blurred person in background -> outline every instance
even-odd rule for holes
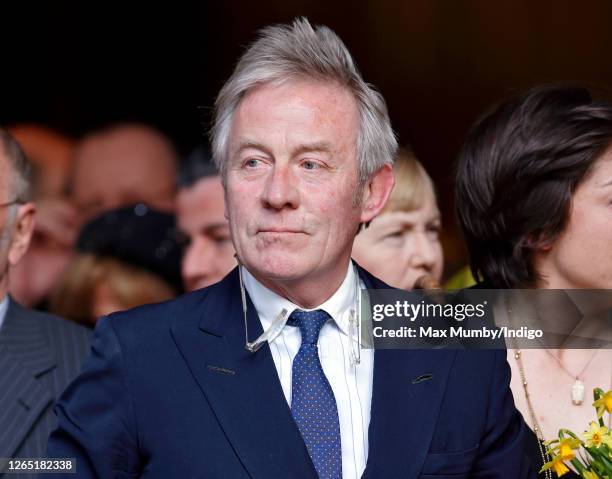
[[[612,104],[595,100],[584,88],[540,87],[504,102],[477,122],[470,132],[459,158],[456,186],[456,209],[469,248],[472,272],[482,288],[612,289]],[[542,442],[556,438],[560,428],[581,432],[593,420],[592,391],[596,386],[608,391],[612,386],[612,354],[610,349],[570,349],[562,346],[551,350],[544,343],[540,349],[508,349],[508,359],[512,369],[511,385],[517,406],[534,432],[528,436],[527,450],[538,471],[544,461],[550,461]],[[570,333],[581,336],[580,321]],[[505,313],[511,319],[512,312],[509,305]],[[552,477],[549,471],[540,477]],[[578,477],[569,472],[565,477]],[[540,315],[550,312],[545,308]]]
[[[18,143],[4,130],[0,129],[0,397],[0,457],[43,457],[50,431],[55,427],[56,419],[52,411],[53,403],[69,382],[78,372],[89,345],[89,334],[87,330],[62,319],[24,308],[8,295],[9,281],[13,268],[23,257],[28,248],[34,227],[35,207],[31,200],[30,185],[30,166]]]
[[[173,211],[176,188],[176,177],[177,157],[172,143],[160,132],[146,125],[133,123],[120,123],[95,131],[84,138],[77,147],[68,186],[71,199],[85,221],[105,211],[124,206],[141,202],[161,211]]]
[[[7,127],[9,132],[21,146],[32,168],[32,194],[35,199],[64,196],[71,162],[76,144],[75,140],[62,133],[44,125],[32,123],[21,123]]]
[[[81,232],[77,244],[77,252],[51,294],[50,311],[61,316],[92,327],[99,317],[118,311],[135,307],[144,304],[158,302],[174,298],[181,289],[180,266],[180,251],[176,239],[175,219],[173,215],[153,210],[141,203],[131,206],[107,212],[88,223]]]
[[[442,248],[439,237],[441,226],[441,216],[438,207],[433,182],[421,164],[410,150],[404,149],[399,152],[394,167],[396,182],[387,204],[380,214],[356,236],[353,246],[352,256],[360,265],[391,286],[403,289],[412,289],[418,279],[422,287],[437,287],[442,277],[444,261]]]
[[[37,212],[34,231],[28,250],[17,266],[11,272],[10,292],[16,300],[27,306],[45,309],[43,302],[51,286],[64,269],[73,252],[73,246],[79,228],[78,213],[66,198],[66,189],[75,143],[73,139],[57,131],[42,125],[25,123],[11,126],[7,129],[22,147],[32,168],[32,195],[36,202]]]
[[[50,197],[41,202],[38,226],[33,241],[32,253],[18,274],[14,288],[14,294],[28,305],[47,310],[48,295],[72,258],[75,240],[82,225],[107,210],[141,202],[162,211],[173,211],[176,186],[176,153],[169,139],[160,132],[146,125],[133,123],[117,123],[95,131],[84,137],[75,147],[66,180],[67,197]]]
[[[230,234],[228,221],[225,215],[225,206],[224,193],[221,179],[207,147],[201,146],[183,160],[179,173],[179,188],[176,200],[176,213],[180,240],[183,245],[182,274],[185,290],[190,291],[208,286],[220,280],[236,266],[235,253]]]

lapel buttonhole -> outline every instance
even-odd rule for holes
[[[427,381],[432,379],[433,378],[433,374],[424,374],[417,377],[412,380],[412,384],[415,384]]]
[[[234,370],[218,366],[211,365],[207,365],[207,367],[211,372],[215,372],[223,374],[231,375],[235,375],[236,371]]]

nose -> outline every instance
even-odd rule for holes
[[[181,265],[182,276],[186,289],[190,291],[199,287],[214,283],[216,270],[215,249],[211,241],[197,237],[185,251]]]
[[[437,259],[437,241],[430,238],[425,230],[414,233],[414,240],[412,245],[412,249],[410,257],[410,263],[413,268],[421,268],[431,272]]]
[[[294,209],[298,207],[299,203],[299,193],[296,180],[292,173],[289,165],[284,165],[276,164],[267,178],[262,195],[262,199],[264,206],[278,210],[286,208]]]

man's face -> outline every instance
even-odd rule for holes
[[[563,231],[551,246],[549,251],[539,254],[541,270],[545,275],[543,286],[554,288],[577,288],[612,289],[612,149],[609,149],[593,166],[591,171],[578,186],[572,196],[569,219]]]
[[[236,264],[234,256],[234,249],[231,241],[228,222],[224,215],[225,204],[223,188],[219,177],[215,176],[201,179],[190,187],[179,190],[177,197],[177,221],[179,230],[187,242],[182,262],[182,275],[185,288],[189,291],[205,287],[222,279]]]
[[[362,216],[362,208],[354,203],[358,182],[356,144],[359,121],[355,100],[348,91],[338,86],[310,80],[293,80],[279,85],[265,84],[250,91],[243,99],[234,115],[230,137],[227,176],[227,210],[233,242],[240,259],[250,272],[267,286],[304,280],[315,285],[319,279],[334,277],[343,278],[349,261],[352,242]]]
[[[14,267],[21,259],[27,250],[31,237],[34,224],[34,213],[35,209],[33,203],[23,203],[4,206],[0,207],[0,300],[6,294],[8,287],[8,273],[9,267]],[[8,160],[5,156],[2,145],[0,145],[0,204],[10,203],[15,200],[15,195],[10,187],[10,182],[13,176]]]
[[[85,140],[79,147],[76,155],[71,187],[74,202],[86,221],[107,210],[135,203],[142,202],[154,208],[166,211],[173,209],[173,199],[175,192],[175,167],[173,154],[164,140],[152,132],[139,127],[125,127],[106,133],[102,133]]]
[[[5,282],[7,275],[9,262],[8,261],[11,240],[10,221],[10,209],[15,206],[4,206],[0,208],[0,282]],[[0,204],[4,204],[14,200],[10,196],[10,191],[8,187],[8,182],[11,175],[9,164],[4,154],[2,145],[0,145]]]

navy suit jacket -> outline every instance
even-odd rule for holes
[[[51,436],[49,454],[56,457],[76,457],[78,474],[65,477],[129,478],[133,477],[226,479],[317,478],[315,470],[283,393],[268,344],[254,354],[245,351],[245,337],[237,269],[219,283],[169,302],[146,306],[103,318],[96,328],[92,352],[82,374],[67,390],[56,407],[59,427]],[[379,350],[375,351],[368,458],[363,478],[512,478],[535,477],[523,454],[524,424],[513,403],[509,387],[509,371],[505,351],[471,351],[453,350],[419,351]],[[248,318],[251,340],[262,333],[262,327],[250,301]],[[361,278],[369,288],[389,287],[360,269]],[[414,381],[422,375],[432,375],[430,380]]]

